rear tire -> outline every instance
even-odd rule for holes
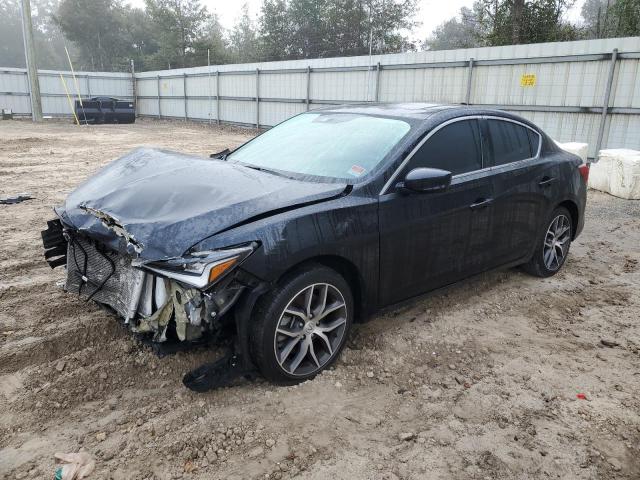
[[[522,266],[524,270],[532,275],[545,278],[555,275],[563,266],[568,256],[573,234],[573,228],[570,211],[563,207],[558,207],[551,214],[536,242],[537,242],[535,251],[531,259],[527,263]]]
[[[285,277],[276,288],[264,296],[257,305],[252,316],[253,324],[250,339],[251,354],[261,373],[269,380],[277,383],[294,384],[310,379],[333,364],[344,347],[353,319],[353,296],[347,282],[336,271],[318,264],[309,264]]]

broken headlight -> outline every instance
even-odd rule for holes
[[[160,261],[142,263],[138,266],[144,269],[188,285],[201,289],[213,284],[235,268],[255,250],[258,243],[254,242],[249,244],[222,250],[196,252],[183,257],[176,258]]]

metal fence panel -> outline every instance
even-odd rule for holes
[[[605,147],[640,148],[640,37],[624,38],[378,55],[213,66],[137,73],[134,79],[126,73],[78,73],[78,86],[82,95],[131,98],[135,90],[138,115],[190,119],[265,127],[272,126],[293,115],[327,105],[369,101],[398,102],[408,101],[477,104],[515,111],[538,124],[558,141],[582,141],[590,143],[589,156],[595,156],[599,137]],[[23,69],[5,69],[0,71],[0,107],[11,108],[18,113],[29,114],[30,104],[26,74]],[[52,115],[70,114],[58,71],[39,71],[45,112]],[[75,95],[76,87],[68,72],[62,72],[71,93]]]
[[[221,102],[220,109],[221,118],[225,119],[225,121],[249,126],[255,124],[256,115],[255,108],[255,102],[231,100],[226,100]]]
[[[273,74],[260,72],[259,78],[260,80],[260,98],[304,99],[306,98],[306,73]]]
[[[158,101],[153,98],[142,98],[138,97],[137,104],[137,108],[138,114],[150,116],[159,116],[158,105]]]
[[[544,129],[547,134],[559,142],[586,141],[586,139],[594,139],[597,133],[599,123],[599,119],[598,115],[591,114],[569,113],[545,112],[519,112],[523,117],[528,119],[538,125],[545,125]]]
[[[619,67],[617,73],[617,79],[614,79],[614,88],[612,102],[612,106],[617,107],[640,108],[640,58],[638,59],[623,59],[619,61]]]
[[[138,78],[136,82],[137,93],[138,97],[156,97],[158,93],[158,83],[156,77],[142,79]]]
[[[615,148],[622,147],[636,150],[640,150],[640,115],[622,115],[612,114],[609,119],[610,125],[605,131],[609,133],[604,144],[609,148]]]
[[[267,125],[275,125],[295,115],[302,113],[307,110],[304,103],[265,103],[260,103],[260,123]]]
[[[123,73],[99,72],[76,72],[75,81],[70,71],[63,71],[39,70],[38,74],[40,83],[43,109],[43,113],[48,116],[72,115],[64,86],[60,77],[61,73],[73,102],[79,93],[82,97],[103,96],[109,96],[133,100],[132,80],[131,75]],[[11,108],[17,115],[30,115],[30,102],[26,69],[0,69],[0,108]]]
[[[251,98],[255,96],[255,77],[252,71],[252,75],[221,75],[219,79],[220,83],[220,89],[224,96],[237,97],[247,97]]]

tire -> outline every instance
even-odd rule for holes
[[[251,353],[254,362],[266,379],[276,383],[287,384],[294,384],[310,379],[333,364],[339,356],[345,344],[352,323],[353,313],[353,298],[351,290],[343,277],[330,268],[317,264],[309,264],[285,277],[276,288],[260,299],[252,315],[253,325],[250,338]],[[311,299],[311,315],[308,317],[306,306]]]
[[[535,251],[531,259],[527,263],[522,266],[524,270],[532,275],[544,278],[555,275],[562,267],[566,261],[569,251],[573,234],[573,226],[570,213],[565,207],[558,207],[551,214],[538,238]]]

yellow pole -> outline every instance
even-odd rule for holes
[[[68,60],[75,85],[77,94],[81,109],[83,109],[82,110],[84,114],[84,108],[80,93],[79,85],[78,84],[70,57],[70,55],[66,46],[66,44],[64,47]]]
[[[61,73],[59,74],[60,78],[66,94],[71,110],[77,125],[81,125],[76,114],[75,111],[66,83]]]

